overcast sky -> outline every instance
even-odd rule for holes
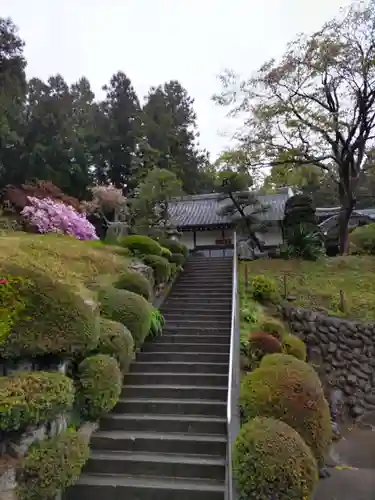
[[[225,110],[217,107],[211,100],[212,94],[220,89],[217,76],[224,68],[230,68],[244,76],[249,75],[270,57],[281,55],[288,41],[300,32],[310,32],[335,15],[341,6],[349,5],[350,0],[32,0],[0,0],[0,17],[11,17],[20,29],[21,36],[26,42],[27,71],[29,77],[47,78],[52,74],[61,73],[70,84],[84,74],[88,78],[97,96],[102,97],[101,88],[117,70],[121,70],[129,76],[142,100],[150,86],[157,85],[171,79],[178,79],[194,98],[202,145],[210,151],[213,159],[230,143],[231,122],[225,116]]]

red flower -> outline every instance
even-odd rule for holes
[[[8,284],[8,280],[0,280],[0,284],[4,284],[7,285]]]

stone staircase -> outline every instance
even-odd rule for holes
[[[232,277],[232,258],[207,258],[194,256],[189,259],[184,271],[177,281],[162,308],[167,323],[160,338],[146,344],[126,377],[122,398],[112,413],[102,419],[99,431],[92,436],[92,455],[79,482],[65,493],[68,500],[225,500],[227,430],[226,425],[226,409],[230,340]]]

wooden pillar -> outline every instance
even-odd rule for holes
[[[193,238],[194,250],[196,247],[196,232],[194,229],[193,234]]]

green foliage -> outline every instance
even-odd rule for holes
[[[0,431],[8,431],[25,430],[27,426],[51,421],[60,414],[69,411],[72,407],[74,396],[74,390],[72,382],[69,378],[59,373],[35,372],[30,372],[26,373],[20,373],[7,377],[0,377]]]
[[[27,290],[31,283],[27,278],[17,277],[12,277],[0,285],[0,344],[2,344],[7,338],[13,327],[21,317],[26,308],[27,294]]]
[[[62,490],[74,484],[78,478],[84,466],[90,455],[89,443],[86,437],[74,430],[69,429],[51,439],[44,440],[32,445],[24,459],[17,478],[18,483],[17,492],[17,498],[20,500],[52,500],[57,497],[58,493]]]
[[[77,392],[76,400],[80,413],[83,418],[91,421],[95,421],[108,412],[117,404],[121,393],[122,385],[122,376],[117,360],[105,354],[99,354],[87,358],[80,364],[78,369]]]
[[[185,260],[188,256],[189,252],[187,247],[178,241],[167,238],[159,238],[159,242],[163,247],[168,248],[171,252],[173,254],[181,254],[185,256]]]
[[[162,251],[161,256],[165,258],[169,261],[171,261],[172,257],[172,253],[168,248],[164,247],[162,247]]]
[[[152,296],[152,289],[151,284],[147,278],[142,274],[138,272],[129,269],[129,270],[121,274],[115,283],[115,287],[119,289],[124,289],[138,294],[145,298],[146,300],[150,300]]]
[[[296,363],[279,363],[272,366],[262,366],[243,378],[241,385],[240,405],[246,421],[258,416],[269,417],[282,420],[296,430],[311,449],[320,466],[331,442],[332,434],[329,406],[324,396],[322,386],[308,370],[301,370]]]
[[[298,258],[310,261],[315,261],[325,255],[325,249],[323,245],[323,241],[322,236],[318,230],[314,229],[310,230],[302,224],[300,224],[290,229],[288,233],[288,238],[281,248],[281,255],[285,258]]]
[[[282,365],[290,366],[294,369],[304,373],[305,371],[308,377],[315,380],[316,384],[321,386],[321,382],[319,377],[313,366],[310,364],[301,360],[290,354],[282,353],[283,354],[276,353],[274,354],[269,354],[263,357],[260,364],[260,368],[264,368]]]
[[[318,481],[318,471],[316,461],[309,448],[297,432],[282,421],[271,418],[254,418],[242,427],[236,439],[233,455],[233,467],[240,499],[268,500],[273,497],[279,500],[311,500]]]
[[[284,335],[282,346],[285,353],[293,356],[302,361],[306,361],[307,357],[307,349],[305,343],[300,339],[296,336],[291,334]]]
[[[165,321],[163,315],[158,309],[154,308],[152,309],[151,318],[151,322],[150,333],[152,338],[154,338],[161,334]]]
[[[281,321],[276,318],[266,315],[261,315],[256,325],[256,329],[258,330],[272,335],[280,341],[282,341],[287,332],[285,325]]]
[[[142,255],[146,255],[151,254],[160,256],[162,252],[161,246],[154,240],[148,236],[140,235],[130,235],[124,237],[120,239],[119,244],[123,247]]]
[[[1,275],[12,283],[13,277],[17,277],[17,283],[23,286],[17,286],[17,302],[22,303],[22,315],[14,320],[6,339],[0,346],[0,354],[4,357],[28,357],[49,354],[54,354],[63,356],[74,355],[85,352],[95,346],[98,340],[97,319],[90,306],[67,284],[52,278],[45,272],[40,271],[30,265],[16,265],[4,259],[0,264]]]
[[[92,352],[98,354],[105,354],[115,358],[118,362],[122,373],[127,373],[134,356],[134,341],[130,332],[123,324],[104,318],[100,318],[100,337],[98,347]]]
[[[108,287],[99,291],[98,297],[102,307],[102,315],[107,318],[121,323],[128,328],[132,335],[136,348],[141,347],[150,330],[151,318],[151,306],[144,298],[137,294],[126,290],[119,290],[112,287]]]
[[[350,235],[350,244],[357,254],[366,254],[375,255],[375,223],[357,227]]]
[[[183,266],[185,262],[186,259],[184,255],[180,254],[173,253],[170,260],[171,262],[176,264],[179,266]]]
[[[273,299],[276,293],[276,283],[271,279],[266,276],[262,275],[257,275],[252,278],[251,283],[252,295],[254,299],[264,303]]]
[[[259,364],[263,357],[271,353],[278,353],[282,352],[282,346],[280,341],[272,335],[267,333],[261,332],[253,332],[248,334],[247,345],[246,351],[242,353],[247,357],[247,368],[255,369]]]
[[[157,255],[145,255],[143,259],[144,263],[152,268],[154,272],[155,283],[158,285],[163,283],[167,283],[170,277],[170,265],[167,259]]]

